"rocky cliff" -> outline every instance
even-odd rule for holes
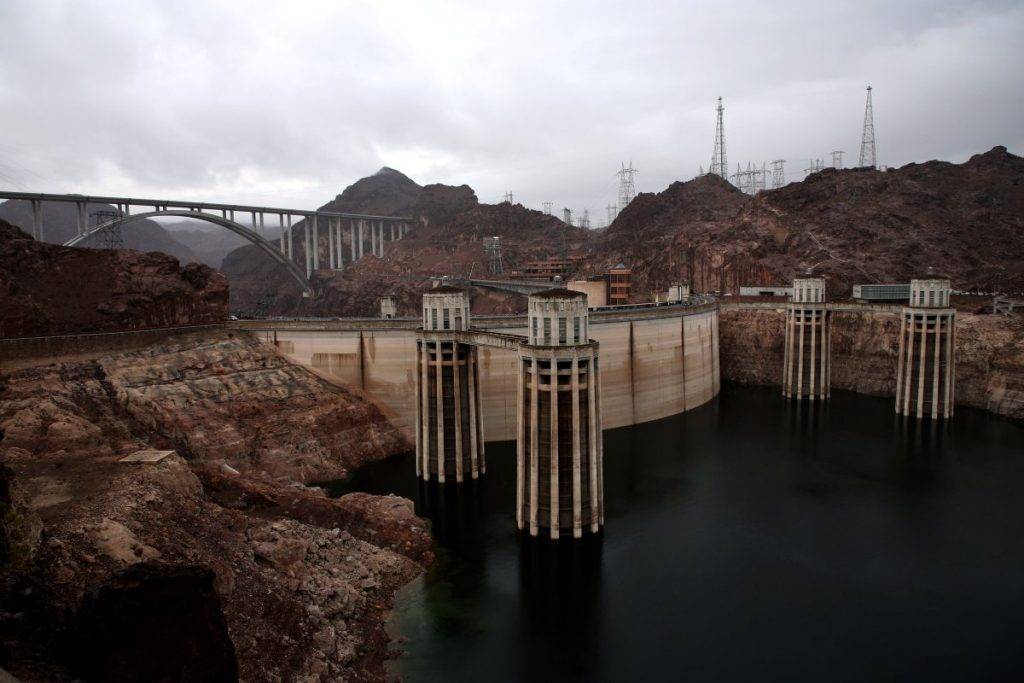
[[[140,680],[155,671],[184,680],[248,680],[378,680],[389,641],[382,627],[395,592],[433,560],[428,530],[405,499],[353,493],[334,500],[297,482],[334,478],[367,461],[411,448],[375,407],[349,391],[327,383],[281,358],[272,346],[226,332],[213,335],[188,335],[149,348],[81,362],[27,369],[0,378],[0,453],[4,466],[0,544],[5,579],[0,586],[0,635],[6,643],[0,665],[24,680]],[[156,461],[122,461],[142,449],[167,449],[175,452]]]
[[[956,404],[983,409],[1017,419],[1024,419],[1024,318],[958,313],[956,321]],[[892,312],[833,312],[832,325],[832,387],[880,396],[894,396],[897,368],[899,317]],[[781,308],[748,308],[727,304],[720,315],[720,360],[723,380],[745,384],[780,385],[784,350],[784,314]]]
[[[715,175],[674,184],[659,194],[639,194],[599,237],[591,265],[596,268],[621,259],[634,268],[635,289],[644,294],[686,281],[697,291],[737,291],[740,285],[788,283],[794,274],[813,266],[828,278],[830,293],[837,297],[849,292],[852,284],[863,282],[903,282],[933,267],[951,276],[955,289],[989,291],[1024,291],[1024,160],[999,146],[960,165],[935,161],[882,171],[871,169],[826,169],[797,182],[749,198]]]
[[[206,266],[193,264],[181,267],[176,259],[160,253],[143,253],[127,250],[102,250],[71,248],[39,242],[0,219],[0,337],[20,337],[89,332],[114,331],[222,322],[227,316],[228,289],[225,277]]]

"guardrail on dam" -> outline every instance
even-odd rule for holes
[[[704,404],[719,393],[718,304],[696,306],[664,306],[633,310],[592,311],[590,315],[590,337],[599,342],[601,350],[602,419],[605,430],[669,417]],[[402,319],[335,319],[236,321],[230,326],[249,330],[276,344],[289,357],[323,375],[360,389],[374,399],[411,439],[414,434],[416,407],[416,329],[422,322],[416,318]],[[518,363],[515,349],[479,348],[479,368],[484,432],[488,441],[515,439]],[[526,314],[514,316],[473,316],[473,327],[526,335]]]

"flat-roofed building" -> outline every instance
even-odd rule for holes
[[[607,283],[605,278],[599,276],[580,280],[575,280],[567,282],[567,289],[585,294],[587,299],[587,304],[589,308],[595,308],[602,307],[607,305]]]
[[[759,285],[755,286],[740,286],[739,296],[770,297],[789,297],[792,293],[792,286],[778,286]]]
[[[908,301],[910,296],[910,283],[889,283],[887,284],[859,284],[853,286],[852,297],[853,299],[866,302],[873,301]]]
[[[607,271],[607,301],[608,305],[617,305],[628,304],[631,296],[631,280],[632,270],[621,263]]]

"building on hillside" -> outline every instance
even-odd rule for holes
[[[631,280],[632,270],[621,263],[607,271],[607,305],[617,305],[628,304],[630,299],[632,283]]]
[[[383,295],[378,300],[380,315],[381,319],[394,319],[397,315],[397,305],[394,297],[390,295]]]
[[[602,307],[607,305],[607,281],[605,277],[601,276],[594,276],[584,279],[571,281],[567,283],[567,289],[573,291],[584,293],[587,298],[587,304],[589,308],[595,308]]]
[[[517,272],[525,279],[543,279],[552,280],[556,277],[565,278],[568,273],[574,269],[580,257],[570,257],[564,258],[550,257],[545,259],[526,262]]]

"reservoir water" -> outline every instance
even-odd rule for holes
[[[428,574],[403,590],[393,615],[393,630],[407,639],[392,669],[408,681],[593,680],[923,681],[1024,680],[1024,425],[963,408],[949,424],[896,420],[891,401],[836,391],[826,406],[796,406],[782,399],[777,389],[724,386],[719,397],[701,408],[668,419],[605,432],[606,527],[602,537],[585,541],[532,542],[514,533],[515,451],[513,442],[488,444],[488,476],[478,483],[442,489],[417,483],[411,454],[370,466],[336,489],[400,494],[415,499],[418,513],[431,518],[440,558]]]

